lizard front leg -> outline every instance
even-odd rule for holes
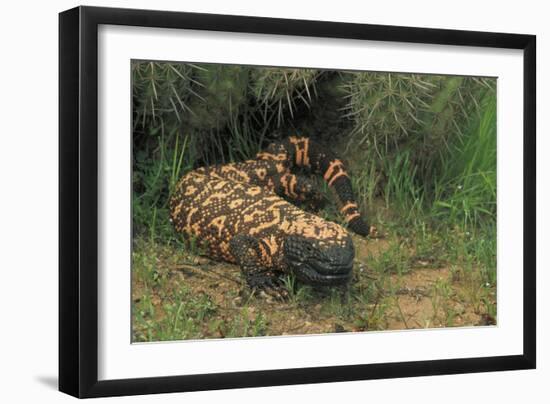
[[[260,240],[248,234],[240,234],[235,236],[231,239],[229,244],[231,253],[239,266],[248,286],[253,290],[261,290],[274,297],[280,299],[285,299],[288,293],[277,276],[273,272],[271,268],[267,267],[262,261],[261,257]]]

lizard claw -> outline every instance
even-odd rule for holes
[[[280,279],[272,275],[260,274],[262,275],[254,275],[250,276],[247,280],[248,286],[254,291],[258,291],[260,296],[274,299],[278,301],[284,301],[288,299],[288,292],[284,286]]]

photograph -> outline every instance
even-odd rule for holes
[[[293,66],[267,66],[133,59],[127,69],[131,79],[132,158],[131,229],[131,343],[316,334],[357,333],[455,327],[489,327],[498,325],[497,302],[497,78],[400,72],[313,69]]]

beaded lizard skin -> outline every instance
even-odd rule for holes
[[[365,236],[369,234],[369,226],[362,219],[353,195],[350,179],[341,160],[306,137],[291,137],[283,141],[269,145],[265,151],[260,152],[254,160],[200,168],[188,173],[181,178],[170,200],[170,216],[176,231],[181,232],[187,239],[192,238],[205,247],[208,255],[212,258],[238,264],[250,288],[277,289],[277,273],[294,273],[301,281],[315,285],[335,285],[344,284],[350,279],[354,255],[352,239],[343,227],[299,208],[295,204],[312,203],[315,207],[322,199],[314,184],[306,175],[295,173],[296,169],[323,176],[329,187],[335,191],[342,213],[349,228],[356,233]]]

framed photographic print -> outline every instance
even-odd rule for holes
[[[78,397],[93,397],[535,368],[535,36],[525,35],[157,11],[80,7],[60,13],[60,332],[59,390]]]

